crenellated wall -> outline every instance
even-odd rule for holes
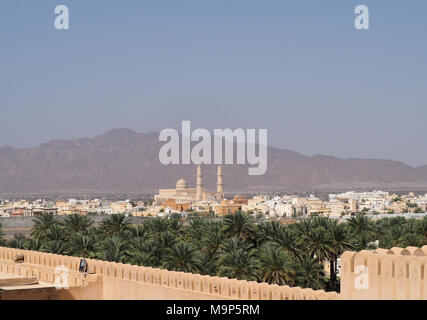
[[[380,249],[373,251],[345,252],[341,257],[341,293],[342,299],[361,300],[377,299],[386,300],[427,300],[427,245],[421,248],[411,247],[404,248]]]
[[[55,267],[64,265],[69,271],[69,290],[61,290],[59,297],[65,299],[172,299],[180,300],[191,299],[237,299],[270,300],[335,300],[341,297],[335,292],[326,292],[322,290],[303,289],[296,287],[281,286],[219,277],[204,276],[200,275],[139,266],[88,259],[89,270],[92,274],[86,277],[78,271],[80,258],[31,251],[0,247],[0,273],[6,273],[24,275],[36,275],[40,281],[54,283],[55,279]],[[19,254],[24,255],[24,263],[14,263],[14,257]]]
[[[55,283],[55,267],[64,266],[68,271],[68,289],[58,290],[57,297],[61,299],[171,299],[181,300],[192,299],[227,299],[282,300],[333,300],[344,299],[348,300],[387,299],[415,300],[420,299],[427,300],[427,245],[421,248],[409,247],[405,248],[379,249],[374,251],[346,252],[341,256],[341,295],[334,292],[327,293],[322,290],[303,289],[296,287],[280,286],[254,282],[171,271],[161,269],[88,259],[90,274],[86,276],[78,272],[80,258],[16,249],[0,247],[0,273],[5,273],[26,276],[37,276],[40,282]],[[14,263],[14,258],[21,253],[24,257],[24,263]]]

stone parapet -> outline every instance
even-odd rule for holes
[[[378,249],[374,251],[346,252],[341,256],[341,293],[342,299],[351,300],[427,300],[427,246],[420,248],[413,247],[401,248],[396,247],[389,250],[383,249]]]
[[[123,291],[128,291],[127,299],[140,299],[149,298],[156,295],[143,293],[157,288],[162,297],[174,299],[198,296],[202,299],[238,299],[269,300],[336,300],[341,298],[336,292],[326,292],[322,290],[303,289],[295,287],[272,285],[264,283],[251,282],[220,277],[204,276],[198,274],[170,271],[162,269],[138,266],[90,259],[85,259],[88,263],[89,273],[93,274],[102,279],[102,287],[103,293],[99,295],[107,299],[122,298],[117,295]],[[55,283],[55,269],[59,266],[65,266],[69,271],[68,283],[70,288],[87,285],[87,277],[78,272],[80,258],[11,248],[0,247],[0,272],[28,276],[37,276],[40,281],[51,283]],[[13,258],[17,255],[24,255],[24,263],[16,263]]]

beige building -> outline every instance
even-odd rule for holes
[[[201,166],[197,166],[196,188],[188,188],[186,180],[182,179],[177,181],[175,189],[159,189],[159,193],[155,195],[154,199],[157,204],[162,204],[171,199],[175,200],[177,204],[190,202],[197,201],[207,200],[210,198],[220,200],[224,198],[223,183],[223,178],[222,167],[218,165],[217,174],[217,187],[216,192],[212,193],[207,192],[203,185],[203,178]]]
[[[340,217],[343,212],[345,212],[345,207],[344,203],[337,201],[336,202],[332,202],[330,206],[331,207],[331,211],[330,216],[333,217]]]

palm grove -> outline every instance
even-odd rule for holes
[[[406,219],[398,217],[373,221],[361,213],[342,223],[334,219],[319,217],[304,219],[297,223],[285,226],[276,221],[262,222],[255,220],[250,214],[238,212],[227,216],[217,221],[197,217],[182,219],[178,217],[146,219],[140,224],[131,224],[123,214],[111,215],[96,226],[89,216],[71,215],[60,221],[53,214],[43,214],[34,218],[34,225],[29,238],[19,235],[8,241],[2,240],[0,227],[0,244],[10,247],[119,262],[186,272],[263,282],[273,284],[339,291],[339,280],[337,276],[337,260],[345,250],[372,250],[377,246],[384,248],[427,245],[427,218],[420,220]],[[324,262],[329,262],[329,276],[325,277]]]

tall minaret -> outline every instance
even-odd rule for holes
[[[197,175],[196,192],[196,196],[197,200],[202,200],[203,198],[203,190],[202,173],[201,166],[198,166],[197,169]]]
[[[224,198],[223,185],[223,177],[222,168],[219,164],[217,171],[217,199],[222,199]]]

